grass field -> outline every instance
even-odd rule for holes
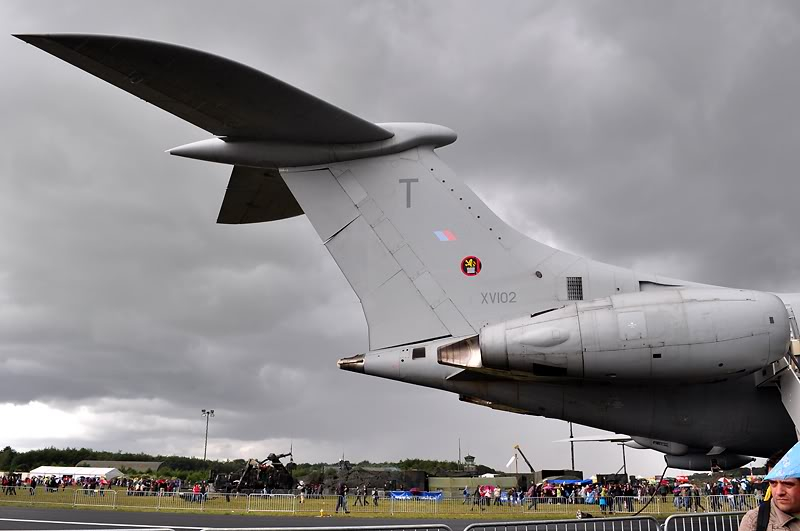
[[[33,506],[132,511],[199,512],[222,514],[234,514],[304,516],[335,515],[337,496],[307,499],[301,504],[298,497],[286,495],[240,495],[210,494],[203,500],[192,501],[192,494],[153,496],[131,496],[123,489],[99,492],[70,489],[48,492],[39,487],[32,496],[27,488],[20,488],[15,495],[0,494],[0,505]],[[448,498],[440,501],[379,499],[377,508],[369,498],[369,505],[355,505],[355,497],[348,497],[349,516],[342,513],[335,516],[418,518],[422,519],[449,518],[464,518],[488,520],[573,519],[578,510],[600,517],[604,516],[597,505],[558,503],[538,503],[534,509],[529,510],[526,505],[496,505],[482,506],[465,503],[462,498]],[[664,503],[658,496],[642,513],[661,516],[686,512],[676,508],[671,497]],[[742,510],[752,508],[755,500],[744,500],[738,507],[724,506],[712,508],[719,510]],[[628,508],[637,511],[643,507],[643,503],[634,499]],[[708,510],[710,506],[709,499],[700,501],[703,509]],[[618,512],[607,516],[630,516],[632,512]]]

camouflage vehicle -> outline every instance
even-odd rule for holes
[[[285,493],[294,488],[295,482],[291,472],[296,465],[292,462],[285,466],[279,459],[292,456],[291,452],[277,455],[271,452],[265,460],[250,459],[242,470],[228,474],[218,474],[212,470],[209,480],[217,492],[233,492],[250,493],[260,491],[268,493]]]
[[[427,475],[424,471],[410,470],[401,470],[394,467],[378,467],[354,465],[349,461],[341,460],[338,464],[335,475],[329,476],[331,468],[328,466],[328,474],[321,475],[316,471],[304,477],[312,492],[321,487],[325,493],[330,494],[335,492],[338,484],[345,483],[353,493],[358,486],[366,486],[370,491],[373,487],[383,491],[396,490],[412,490],[425,491],[427,484]]]

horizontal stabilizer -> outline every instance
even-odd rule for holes
[[[584,436],[568,438],[554,441],[555,442],[626,442],[634,440],[630,436],[618,434],[614,435],[606,436]]]
[[[229,182],[218,217],[217,223],[226,224],[240,224],[266,222],[293,217],[303,214],[303,210],[297,202],[277,170],[260,169],[235,166],[230,178]]]
[[[262,72],[234,61],[204,52],[176,45],[128,37],[79,34],[53,34],[49,35],[15,35],[23,40],[215,135],[290,142],[345,144],[381,141],[392,137],[392,133]]]

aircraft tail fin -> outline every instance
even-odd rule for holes
[[[400,153],[330,164],[322,168],[282,168],[281,175],[361,301],[368,324],[371,350],[449,336],[457,337],[474,335],[486,324],[556,305],[556,289],[547,261],[561,253],[521,235],[498,218],[435,154],[432,146],[420,146]]]
[[[118,36],[60,35],[21,35],[17,37],[222,138],[209,139],[169,151],[177,155],[235,165],[218,219],[219,223],[247,223],[276,220],[305,213],[359,297],[369,326],[371,350],[440,338],[474,335],[485,325],[558,306],[560,301],[584,299],[583,277],[590,275],[588,261],[526,238],[501,221],[434,153],[434,149],[455,141],[455,132],[432,124],[374,124],[338,108],[266,74],[225,58],[175,45]],[[633,289],[631,277],[620,277],[612,267],[594,264],[591,290],[599,294]]]

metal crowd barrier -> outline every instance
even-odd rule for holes
[[[296,512],[296,502],[300,497],[290,494],[279,494],[275,495],[269,494],[252,494],[248,496],[247,512],[288,512],[292,513]]]
[[[675,495],[672,500],[672,511],[683,512],[692,512],[709,511],[708,496],[689,496]],[[662,501],[662,506],[666,505]]]
[[[165,493],[159,497],[158,495],[149,497],[156,503],[156,510],[166,509],[173,510],[194,510],[196,509],[203,510],[207,499],[205,494],[189,492],[173,492],[171,493]]]
[[[550,497],[534,498],[525,498],[513,503],[508,501],[501,502],[487,497],[464,500],[463,497],[434,500],[415,497],[406,499],[378,498],[376,507],[374,498],[368,497],[362,505],[355,496],[348,496],[347,511],[357,514],[365,514],[369,513],[463,515],[470,513],[482,513],[502,515],[545,514],[572,516],[579,510],[599,515],[619,513],[633,513],[643,508],[647,500],[632,497],[624,498],[619,496],[603,513],[597,504],[585,504],[580,500]],[[248,499],[247,512],[323,513],[334,514],[339,496],[318,496],[307,498],[300,504],[299,496],[251,494]],[[657,514],[659,510],[658,502],[654,501],[644,509],[644,514]],[[233,503],[231,509],[237,508]]]
[[[29,487],[25,486],[19,487],[13,487],[15,494],[8,494],[4,492],[0,496],[0,503],[5,502],[12,502],[16,503],[23,502],[33,505],[40,503],[46,503],[56,505],[61,505],[74,506],[75,496],[73,489],[61,490],[52,490],[48,488],[38,487],[31,491]]]
[[[675,511],[692,512],[745,512],[758,506],[761,500],[756,496],[751,494],[743,495],[724,495],[702,496],[675,496],[672,502]]]
[[[523,498],[513,502],[508,500],[502,501],[487,497],[481,498],[448,497],[437,500],[419,498],[399,499],[378,497],[376,505],[371,495],[356,506],[357,497],[350,495],[346,501],[349,512],[357,514],[412,514],[463,515],[478,513],[500,517],[506,515],[518,517],[526,514],[549,515],[566,518],[572,517],[579,511],[602,517],[638,513],[667,515],[673,513],[697,514],[726,511],[736,513],[757,507],[759,500],[755,495],[736,495],[689,497],[678,496],[665,501],[658,495],[647,505],[649,497],[607,497],[608,503],[603,510],[596,500],[593,504],[585,504],[585,500],[560,497]],[[268,494],[208,493],[204,495],[187,492],[153,492],[141,493],[110,489],[100,490],[70,489],[54,491],[38,487],[32,495],[28,487],[19,487],[15,495],[0,494],[0,503],[49,504],[53,505],[134,508],[150,510],[220,510],[243,513],[252,512],[334,514],[339,496],[306,496],[302,504],[297,494]]]
[[[26,486],[15,487],[16,494],[10,494],[6,493],[0,494],[0,502],[27,503],[33,505],[40,504],[74,506],[106,507],[111,508],[115,507],[116,491],[109,489],[54,489],[39,486],[34,489]]]
[[[615,497],[607,497],[607,501],[606,512],[610,514],[633,514],[637,513],[644,514],[661,514],[662,506],[656,497],[651,500],[649,496],[645,497],[629,496],[617,496]],[[597,502],[592,506],[586,507],[595,507],[594,512],[599,512]]]
[[[331,496],[315,495],[312,497],[306,496],[303,502],[301,503],[298,495],[294,507],[295,513],[311,513],[320,514],[321,511],[324,514],[333,514],[336,507],[338,496]],[[348,506],[352,505],[354,500],[350,499]],[[356,512],[362,512],[360,509]]]
[[[574,499],[563,497],[522,497],[515,502],[508,500],[504,501],[486,497],[480,498],[470,498],[466,500],[462,498],[446,498],[437,502],[438,512],[448,514],[463,514],[467,512],[472,512],[490,510],[494,512],[520,513],[520,514],[533,512],[545,514],[562,514],[566,515],[575,514],[577,510],[592,510],[599,512],[598,505],[587,505],[580,499]]]
[[[660,531],[659,523],[653,516],[643,516],[641,517],[622,517],[552,520],[541,520],[521,522],[510,522],[478,523],[467,526],[463,531]]]
[[[162,509],[177,510],[202,510],[206,499],[203,495],[197,494],[190,492],[165,492],[141,493],[133,492],[118,495],[116,499],[116,507],[150,509],[158,511]]]
[[[741,518],[745,513],[740,511],[735,512],[725,512],[698,514],[678,514],[669,516],[665,521],[663,525],[663,531],[738,531],[739,525]]]
[[[713,512],[736,512],[747,511],[758,507],[761,500],[753,495],[717,495],[713,496],[708,496],[708,505],[706,509]]]
[[[533,511],[548,514],[575,514],[578,509],[575,502],[580,500],[571,500],[565,497],[523,497],[520,506],[526,512]]]
[[[114,508],[116,503],[116,491],[109,489],[76,489],[74,492],[73,506],[107,507]]]

